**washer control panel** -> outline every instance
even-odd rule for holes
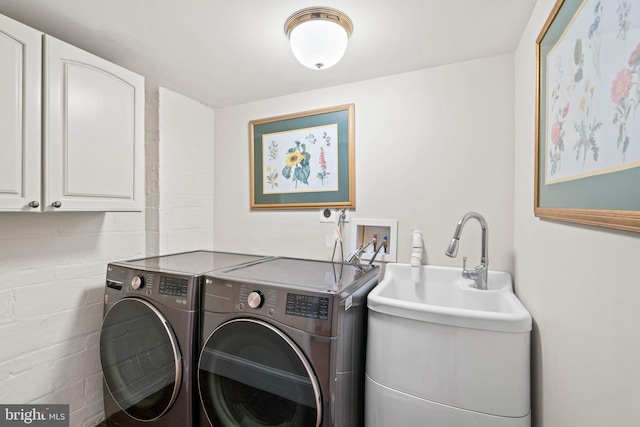
[[[188,293],[189,284],[189,280],[187,278],[163,276],[160,277],[158,292],[162,295],[166,295],[182,297],[187,297]]]
[[[185,276],[133,269],[113,264],[110,264],[107,269],[105,296],[105,302],[108,303],[109,295],[121,294],[128,296],[139,296],[148,298],[174,308],[184,310],[194,310],[199,309],[198,301],[199,297],[197,277]]]

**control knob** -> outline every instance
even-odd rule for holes
[[[144,278],[141,276],[136,275],[136,276],[133,277],[131,281],[131,287],[135,290],[143,288],[145,284]]]
[[[247,302],[250,307],[254,309],[261,308],[264,302],[264,297],[261,291],[253,291],[248,295],[247,300]]]

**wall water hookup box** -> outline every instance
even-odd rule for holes
[[[377,236],[376,249],[371,246],[367,247],[361,257],[361,261],[366,261],[371,260],[378,245],[384,244],[383,238],[387,235],[387,249],[382,248],[378,253],[374,262],[396,262],[397,256],[397,233],[398,221],[385,219],[371,219],[351,218],[352,229],[351,234],[351,244],[350,251],[353,251],[360,247],[365,245],[371,241],[375,233]]]

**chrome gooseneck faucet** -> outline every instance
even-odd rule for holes
[[[482,240],[480,264],[473,269],[466,270],[466,257],[463,257],[463,268],[462,275],[464,278],[474,280],[476,289],[487,290],[488,264],[488,226],[486,221],[483,216],[475,212],[469,212],[460,219],[457,225],[452,239],[445,253],[448,256],[453,258],[457,256],[459,240],[461,234],[464,226],[469,219],[474,218],[480,223],[482,234],[481,240]]]

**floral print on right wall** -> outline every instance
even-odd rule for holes
[[[547,104],[542,114],[546,114],[546,163],[545,184],[551,184],[640,166],[640,0],[584,0],[567,28],[547,56],[546,94]]]

